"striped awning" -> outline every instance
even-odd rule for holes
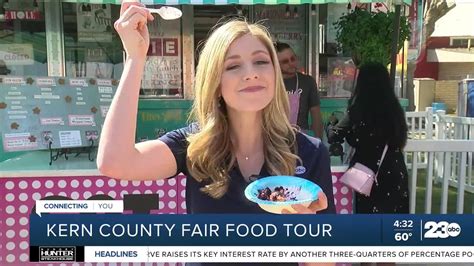
[[[359,0],[355,1],[349,0],[141,0],[141,3],[149,5],[155,4],[158,5],[228,5],[232,4],[241,5],[251,5],[262,4],[267,5],[288,4],[292,5],[307,4],[320,4],[337,3],[344,4],[357,2],[359,3],[386,2],[382,0]],[[74,2],[98,4],[121,4],[122,0],[63,0],[63,2]],[[397,2],[410,5],[412,0],[400,0]],[[397,0],[390,2],[394,3],[398,1]]]

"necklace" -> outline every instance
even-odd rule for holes
[[[250,160],[249,159],[249,156],[246,156],[242,154],[237,154],[236,152],[236,157],[238,157],[242,158],[246,161]]]
[[[298,72],[296,72],[296,81],[295,90],[293,91],[297,92],[299,88],[299,83]]]
[[[241,154],[236,154],[236,158],[237,157],[243,158],[246,162],[247,161],[249,160],[249,156],[245,156]]]
[[[242,159],[246,161],[249,161],[250,157],[257,158],[261,155],[263,151],[261,152],[257,152],[253,154],[248,155],[244,155],[244,154],[238,151],[234,151],[235,156]]]

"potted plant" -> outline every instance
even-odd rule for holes
[[[354,63],[357,67],[366,62],[379,62],[385,65],[390,64],[391,47],[393,28],[393,24],[395,12],[372,12],[357,7],[354,11],[344,15],[334,24],[336,28],[336,37],[339,47],[345,53],[349,53],[352,57]],[[410,26],[406,17],[400,16],[400,30],[398,44],[398,50],[402,48],[404,41],[409,39],[410,35]]]

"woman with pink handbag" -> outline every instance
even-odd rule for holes
[[[408,182],[408,175],[402,150],[406,143],[407,137],[407,127],[404,113],[390,83],[389,74],[386,67],[377,63],[370,63],[360,67],[356,88],[351,98],[350,98],[346,116],[337,124],[329,127],[328,143],[339,142],[345,140],[356,150],[350,162],[350,168],[343,178],[345,183],[351,186],[357,191],[355,209],[356,213],[409,213]],[[365,173],[367,178],[363,179]]]

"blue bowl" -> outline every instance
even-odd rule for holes
[[[307,207],[313,201],[317,200],[318,194],[322,189],[314,183],[306,179],[292,176],[271,176],[256,180],[248,185],[245,190],[245,195],[247,199],[258,204],[263,209],[268,212],[281,214],[282,210],[286,209],[291,212],[297,212],[290,206],[294,204],[301,204]],[[291,199],[284,201],[274,201],[259,199],[258,197],[259,191],[268,187],[271,191],[280,186],[284,187],[291,196]]]

